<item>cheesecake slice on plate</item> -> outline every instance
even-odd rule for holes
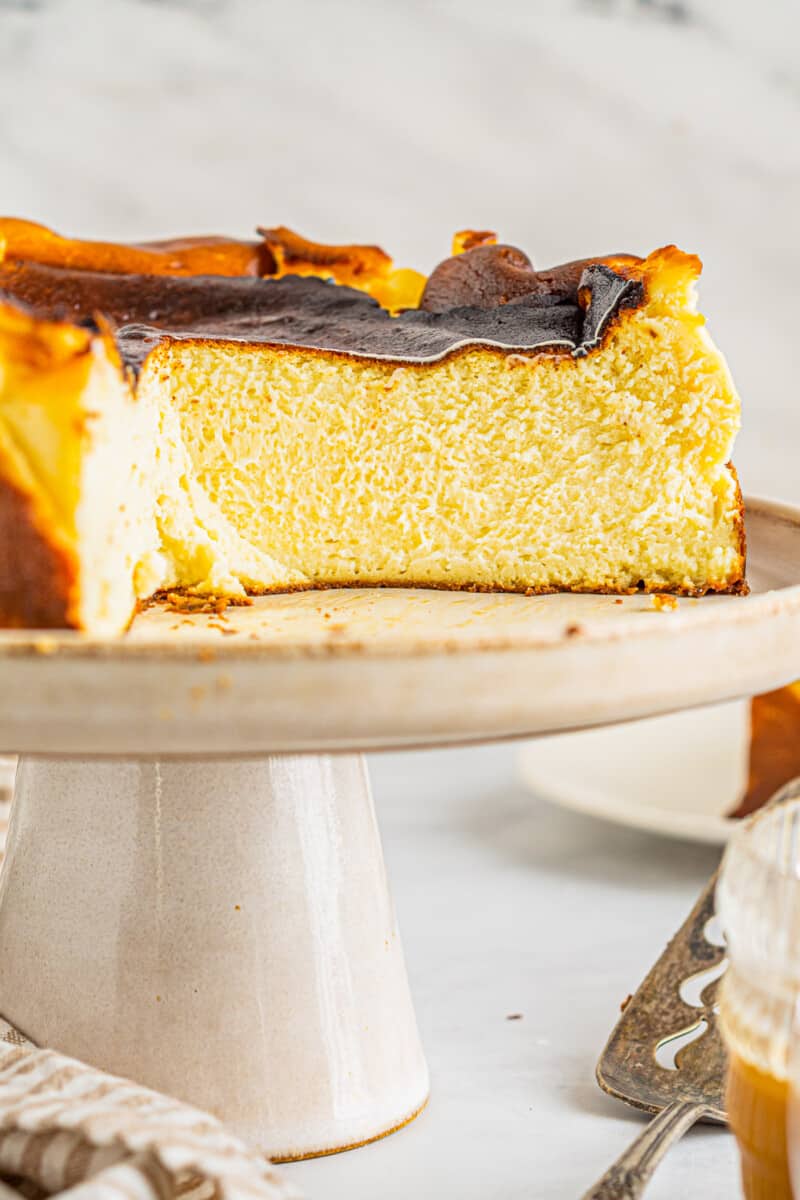
[[[263,231],[251,242],[211,237],[132,246],[70,241],[27,222],[0,220],[0,623],[13,626],[70,627],[104,635],[124,631],[139,603],[165,590],[232,598],[301,588],[380,585],[516,591],[666,592],[692,596],[746,590],[741,492],[730,459],[741,407],[731,376],[695,305],[700,260],[669,246],[642,258],[619,254],[536,271],[525,254],[484,234],[457,234],[454,254],[426,277],[399,268],[376,247],[321,247],[283,229]]]

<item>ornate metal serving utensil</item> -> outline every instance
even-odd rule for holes
[[[717,1024],[715,1001],[718,985],[726,965],[724,950],[713,930],[715,873],[688,918],[632,998],[628,1001],[598,1064],[597,1079],[603,1091],[656,1116],[635,1141],[585,1195],[583,1200],[638,1200],[657,1165],[669,1147],[698,1120],[725,1123],[724,1094],[726,1057]],[[680,1045],[672,1063],[664,1065],[672,1043]]]
[[[715,872],[689,916],[631,999],[627,1002],[597,1066],[597,1081],[604,1091],[656,1117],[595,1185],[584,1195],[583,1200],[638,1200],[664,1153],[698,1120],[726,1124],[724,1101],[726,1057],[717,1022],[716,995],[727,964],[721,935],[715,931]],[[800,777],[783,786],[764,807],[774,807],[800,796]],[[679,1047],[672,1062],[665,1062],[671,1048]]]

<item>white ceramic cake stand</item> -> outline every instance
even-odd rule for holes
[[[675,611],[655,610],[649,597],[487,595],[387,590],[316,592],[270,597],[219,618],[150,609],[123,639],[96,641],[72,634],[0,633],[0,751],[22,753],[6,857],[0,880],[0,1012],[33,1038],[209,1108],[274,1157],[327,1153],[379,1137],[411,1119],[425,1103],[429,1090],[361,751],[530,735],[617,721],[756,693],[800,677],[800,511],[764,501],[748,502],[751,596],[682,600]]]

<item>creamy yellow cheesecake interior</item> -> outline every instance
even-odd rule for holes
[[[639,301],[613,315],[598,344],[577,355],[558,343],[529,349],[470,339],[424,361],[325,347],[262,340],[206,334],[202,328],[131,336],[139,342],[134,366],[126,360],[127,340],[98,317],[89,329],[53,309],[46,319],[0,280],[0,618],[7,624],[64,624],[102,634],[124,630],[139,600],[175,587],[228,596],[312,586],[381,584],[533,591],[669,591],[692,594],[744,588],[744,547],[740,494],[729,460],[740,419],[739,399],[722,356],[710,340],[693,298],[698,260],[669,249],[625,269],[642,284]],[[46,578],[26,576],[22,558],[36,541],[35,554],[49,553],[60,583],[48,597]]]

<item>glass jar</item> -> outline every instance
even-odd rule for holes
[[[800,996],[800,782],[783,789],[782,802],[761,812],[739,830],[726,849],[717,890],[717,910],[727,939],[729,964],[720,995],[720,1022],[729,1057],[726,1107],[740,1153],[744,1194],[748,1200],[792,1200],[800,1195],[800,1172],[793,1193],[791,1179],[794,1118],[789,1115],[800,1110],[793,1097],[800,1093],[800,1027],[796,1018]],[[791,1085],[796,1077],[798,1090]]]

